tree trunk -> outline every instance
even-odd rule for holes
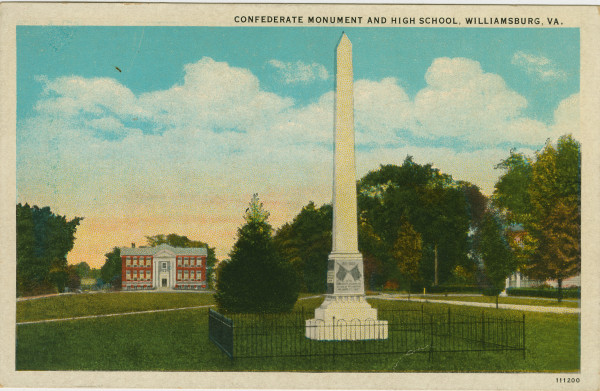
[[[562,278],[558,278],[558,301],[559,303],[562,302]]]
[[[496,297],[496,309],[498,309],[499,294],[497,294]]]
[[[434,249],[434,286],[437,286],[438,284],[438,246],[436,242]]]

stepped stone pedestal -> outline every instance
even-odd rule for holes
[[[383,320],[377,320],[377,310],[371,307],[366,301],[363,295],[328,295],[320,307],[315,310],[315,318],[306,321],[306,337],[315,340],[370,340],[387,339],[388,335],[388,322]]]
[[[388,326],[387,321],[377,319],[377,310],[371,307],[366,300],[364,289],[363,259],[358,250],[355,160],[354,155],[352,47],[347,35],[343,34],[337,48],[335,141],[334,162],[332,252],[328,257],[327,292],[325,300],[320,307],[315,310],[315,318],[306,321],[306,337],[315,340],[353,340],[388,339]]]

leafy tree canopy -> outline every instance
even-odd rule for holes
[[[76,217],[69,221],[65,216],[56,215],[49,207],[40,208],[36,206],[23,205],[19,203],[16,207],[17,261],[17,294],[19,295],[35,289],[39,286],[46,284],[52,284],[61,291],[64,287],[63,281],[66,281],[67,269],[66,255],[73,248],[77,227],[84,218]]]
[[[563,279],[579,273],[581,265],[580,252],[581,165],[580,144],[570,135],[560,136],[555,146],[549,140],[543,149],[535,155],[535,159],[531,160],[512,151],[510,157],[497,166],[507,170],[495,186],[494,203],[502,208],[508,217],[508,221],[522,226],[524,233],[518,236],[518,242],[511,243],[521,263],[521,271],[531,277],[541,279],[557,279],[560,289]]]
[[[437,259],[440,284],[450,279],[454,266],[472,263],[467,256],[469,227],[473,224],[471,215],[475,213],[481,214],[481,203],[474,185],[454,181],[451,176],[441,172],[430,164],[420,165],[415,163],[409,155],[401,166],[389,165],[382,166],[377,170],[369,172],[358,182],[358,204],[361,224],[371,226],[373,234],[382,240],[380,244],[386,248],[382,251],[391,254],[398,239],[399,228],[403,219],[407,220],[422,237],[423,259],[421,267],[423,282],[428,283],[434,280],[434,264]]]
[[[419,268],[422,257],[422,241],[421,236],[406,219],[403,219],[399,230],[398,237],[394,245],[392,254],[398,265],[399,272],[410,281],[418,281],[420,278],[420,268]]]
[[[511,150],[509,157],[498,164],[495,168],[504,170],[506,171],[499,179],[495,185],[493,196],[493,203],[505,213],[507,221],[511,223],[521,223],[528,221],[531,211],[531,202],[530,195],[528,190],[531,183],[533,171],[532,172],[531,160],[522,154]]]
[[[112,251],[105,254],[105,262],[100,271],[101,277],[104,283],[111,283],[115,287],[121,287],[122,274],[122,262],[120,253],[120,249],[118,247],[114,247]]]
[[[291,223],[286,223],[278,230],[274,237],[275,244],[284,261],[292,265],[299,279],[302,291],[318,293],[325,292],[326,286],[327,256],[331,252],[332,244],[331,230],[332,226],[332,205],[324,205],[318,208],[312,201],[304,207]]]
[[[514,272],[516,271],[517,265],[512,251],[504,235],[504,228],[500,219],[493,211],[489,211],[484,216],[481,229],[479,233],[480,239],[478,242],[478,249],[483,261],[485,275],[489,283],[494,289],[496,294],[503,290],[505,283],[505,279]]]
[[[75,270],[75,271],[80,278],[83,278],[88,277],[91,271],[91,267],[85,262],[81,262],[75,265],[74,264]]]

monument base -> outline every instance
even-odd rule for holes
[[[377,310],[371,307],[365,298],[365,295],[353,295],[331,294],[326,296],[325,300],[319,308],[315,309],[315,318],[306,321],[306,337],[315,340],[380,340],[388,338],[388,322],[384,320],[377,320]]]

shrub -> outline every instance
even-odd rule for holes
[[[440,285],[438,286],[432,286],[426,288],[428,293],[482,293],[483,288],[476,285]]]
[[[554,298],[558,298],[558,289],[554,288],[507,288],[507,294],[511,296],[526,296],[535,297]],[[581,293],[580,288],[562,288],[562,298],[581,298]]]

